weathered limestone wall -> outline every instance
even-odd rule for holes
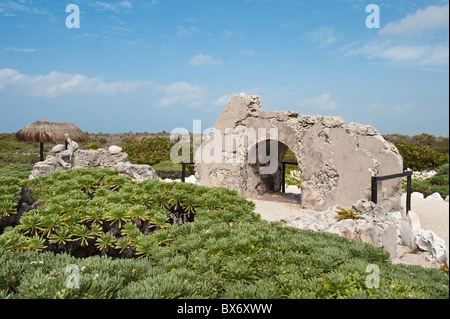
[[[110,169],[119,171],[119,175],[132,177],[135,181],[140,182],[150,179],[158,179],[158,176],[152,167],[148,165],[139,165],[128,163],[128,154],[121,152],[113,152],[102,149],[97,150],[76,150],[73,154],[72,159],[67,158],[66,160],[68,165],[67,167],[63,167],[56,157],[50,156],[44,161],[36,163],[28,179],[33,179],[40,176],[56,172],[63,172],[72,169],[92,168],[101,169]]]
[[[200,184],[206,186],[222,186],[238,191],[241,195],[253,197],[265,192],[279,191],[281,183],[280,163],[288,148],[292,150],[298,160],[302,186],[302,205],[306,208],[322,210],[337,204],[350,205],[360,199],[370,199],[371,191],[371,177],[403,172],[403,160],[395,147],[386,141],[373,127],[352,123],[346,125],[341,117],[333,117],[301,115],[294,111],[278,112],[266,112],[262,110],[259,97],[240,94],[233,97],[213,127],[213,133],[202,144],[195,156],[196,174]],[[387,209],[398,210],[401,193],[401,179],[382,183],[379,199],[383,199]],[[257,146],[268,145],[270,139],[278,146],[278,152],[271,152],[271,163],[264,165],[259,162],[253,163],[249,160],[254,156]],[[274,162],[279,170],[269,174],[261,174],[261,169]],[[234,141],[231,146],[225,142],[230,140]]]

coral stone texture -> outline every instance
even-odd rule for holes
[[[385,140],[373,127],[354,123],[346,124],[343,119],[336,117],[302,115],[293,111],[263,111],[259,97],[240,94],[233,97],[213,127],[212,132],[203,142],[195,154],[196,176],[200,185],[226,187],[237,191],[242,195],[249,197],[256,197],[261,194],[280,191],[282,178],[281,163],[288,148],[295,154],[301,174],[301,200],[303,208],[308,209],[322,210],[335,205],[350,205],[360,199],[371,199],[371,177],[401,173],[403,169],[403,160],[395,146]],[[382,182],[379,186],[379,194],[380,204],[390,211],[400,209],[401,187],[401,179]]]
[[[56,172],[62,172],[71,169],[96,168],[99,169],[111,169],[119,171],[119,175],[132,177],[135,181],[140,182],[150,179],[159,179],[154,169],[148,165],[140,165],[128,163],[128,155],[122,152],[115,154],[103,149],[97,150],[76,150],[73,154],[71,159],[67,158],[66,166],[62,164],[58,157],[48,156],[46,160],[35,164],[31,173],[28,179],[33,179],[40,176]]]

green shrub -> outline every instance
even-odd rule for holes
[[[423,134],[411,136],[396,134],[388,135],[384,135],[384,138],[395,145],[404,159],[404,169],[409,168],[413,170],[420,171],[432,169],[436,169],[443,164],[448,163],[449,153],[449,137],[436,136],[424,133]]]
[[[174,163],[171,161],[164,161],[152,166],[155,170],[160,178],[164,179],[168,178],[173,180],[180,179],[181,179],[182,167],[182,166],[183,165]],[[195,169],[194,165],[187,165],[186,168],[185,177],[196,174],[195,173]]]
[[[170,161],[170,152],[171,148],[176,144],[172,142],[171,143],[170,139],[162,137],[148,138],[144,138],[140,140],[135,136],[133,136],[123,139],[124,144],[123,149],[129,156],[130,162],[136,164],[144,164],[153,165],[165,161]]]
[[[65,252],[84,257],[100,254],[126,258],[143,255],[150,257],[155,247],[164,246],[170,241],[170,235],[165,234],[163,230],[169,227],[172,223],[181,224],[194,220],[194,215],[202,216],[201,209],[212,209],[219,216],[223,214],[227,215],[226,219],[233,220],[243,211],[250,212],[253,207],[250,202],[233,199],[238,194],[226,190],[197,187],[187,184],[168,184],[157,181],[147,181],[138,185],[130,178],[118,176],[118,172],[107,170],[90,170],[83,169],[47,175],[25,183],[33,189],[33,197],[41,202],[37,209],[23,213],[20,219],[20,224],[13,230],[24,237],[15,246],[4,237],[0,242],[8,246],[8,251],[36,249],[58,252]],[[12,194],[17,194],[19,186],[0,186],[6,194],[0,197],[0,217],[17,213],[17,198]],[[244,219],[255,215],[243,215]],[[4,184],[13,179],[4,179]],[[32,242],[40,238],[42,242]],[[12,236],[12,232],[7,235]]]
[[[432,149],[428,146],[422,146],[414,144],[409,143],[404,141],[400,141],[394,143],[399,151],[403,158],[404,164],[404,169],[408,168],[415,171],[421,171],[426,170],[435,169],[444,164],[449,162],[449,157],[439,152]]]
[[[23,145],[22,143],[18,142],[14,135],[12,134],[4,133],[0,133],[0,153],[7,153],[16,151],[22,149]]]
[[[155,170],[156,171],[177,171],[181,172],[182,168],[182,166],[183,165],[174,163],[171,161],[163,161],[153,166],[153,167]]]
[[[435,136],[430,134],[424,133],[423,134],[410,136],[406,135],[396,134],[386,135],[382,136],[388,141],[394,143],[398,142],[403,141],[407,143],[416,145],[421,146],[427,146],[432,149],[445,155],[449,155],[449,137]]]
[[[93,141],[91,140],[88,145],[87,149],[90,150],[96,150],[102,147],[101,146],[101,145],[95,141]]]
[[[4,153],[0,153],[0,163],[9,164],[34,164],[39,161],[39,155],[37,154],[26,154]]]
[[[288,185],[290,185],[297,186],[300,190],[301,186],[301,180],[300,173],[298,170],[298,168],[287,168],[286,166],[285,177],[285,183]]]
[[[289,149],[288,149],[285,154],[283,160],[285,162],[297,162],[297,159],[294,153]]]
[[[30,175],[33,168],[33,166],[28,164],[1,164],[0,162],[0,177],[10,177],[22,179],[27,179],[29,175]]]
[[[434,193],[438,193],[444,198],[449,195],[449,165],[448,163],[439,167],[436,173],[433,177],[425,179],[413,179],[411,185],[412,183],[412,191],[422,193],[426,197]],[[404,183],[404,189],[407,187]]]
[[[439,270],[412,266],[394,265],[388,261],[389,254],[380,248],[327,233],[315,233],[264,221],[254,211],[254,204],[229,189],[200,187],[192,184],[168,183],[152,180],[137,184],[130,179],[118,176],[117,172],[104,170],[73,170],[48,175],[22,184],[32,188],[33,194],[41,203],[36,209],[24,213],[16,227],[8,227],[0,236],[0,298],[85,298],[89,299],[140,298],[359,298],[449,298],[448,275]],[[380,267],[380,288],[369,288],[366,283],[366,266],[374,264]],[[179,225],[175,223],[167,225],[179,210],[195,212],[195,221]],[[3,186],[17,185],[15,180],[3,180]],[[17,186],[3,192],[17,194]]]

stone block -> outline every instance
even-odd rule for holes
[[[108,150],[110,154],[115,155],[121,153],[123,149],[121,147],[113,145],[114,146],[110,146]]]
[[[72,159],[67,158],[68,167],[63,167],[56,157],[48,156],[46,160],[35,164],[31,173],[28,179],[33,179],[40,176],[56,172],[62,172],[71,169],[90,168],[118,170],[121,175],[128,176],[139,182],[149,179],[159,179],[153,168],[148,165],[135,165],[128,162],[128,155],[125,153],[110,154],[112,153],[103,149],[99,149],[97,150],[77,150],[72,154]]]
[[[417,235],[421,229],[421,226],[419,218],[417,214],[412,211],[409,211],[406,216],[403,222],[401,234],[402,243],[404,244],[413,250],[417,249],[416,238]]]

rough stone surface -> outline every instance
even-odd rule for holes
[[[440,194],[436,192],[437,193],[434,193],[431,195],[427,197],[426,196],[426,200],[437,200],[444,201],[444,200]]]
[[[151,166],[147,165],[140,165],[132,164],[128,162],[119,162],[115,167],[115,169],[117,169],[121,175],[128,176],[132,177],[135,181],[140,182],[142,182],[146,180],[158,179],[157,175],[153,168]]]
[[[205,139],[195,155],[196,175],[200,185],[225,187],[238,191],[242,196],[253,197],[266,193],[281,191],[281,163],[286,151],[290,149],[296,156],[301,174],[302,206],[306,209],[324,210],[335,205],[352,205],[357,199],[371,199],[371,177],[400,173],[403,169],[403,160],[395,146],[387,142],[373,127],[352,123],[346,125],[340,117],[334,117],[302,115],[292,111],[264,112],[259,97],[240,94],[233,97],[213,127],[213,133]],[[379,202],[389,211],[400,210],[401,186],[401,178],[379,183]],[[270,163],[274,162],[277,169],[269,174],[263,172],[267,167],[257,151],[262,145],[269,145],[271,149],[278,146],[278,154],[270,154]],[[249,161],[258,154],[256,162]],[[215,160],[206,160],[207,156]]]
[[[336,212],[341,206],[333,207],[323,211],[312,214],[305,215],[287,218],[280,220],[284,225],[301,229],[310,230],[320,232],[327,232],[351,239],[358,240],[385,249],[390,255],[391,260],[396,257],[398,240],[398,234],[395,220],[390,214],[386,213],[380,205],[376,205],[368,201],[360,200],[355,203],[351,209],[358,214],[358,219],[351,219],[339,220]]]
[[[401,233],[402,229],[403,217],[401,212],[397,211],[398,212],[388,212],[387,215],[388,219],[389,219],[395,224],[397,236],[397,242],[400,243],[401,243]]]
[[[108,169],[119,170],[120,175],[132,177],[135,181],[141,182],[148,179],[159,179],[153,168],[148,165],[136,165],[128,162],[128,155],[124,153],[111,154],[108,150],[100,149],[98,150],[78,150],[74,152],[72,158],[66,162],[69,167],[63,167],[57,157],[48,156],[45,161],[36,163],[29,177],[31,179],[37,178],[37,177],[55,172],[62,172],[71,169],[89,168]]]
[[[445,242],[442,238],[438,237],[433,231],[420,229],[415,238],[415,242],[418,248],[419,249],[427,253],[430,259],[435,259],[440,263],[445,264],[447,268],[449,265],[449,251],[447,246],[446,248]]]
[[[418,215],[411,210],[406,216],[403,221],[400,238],[400,242],[413,250],[418,250],[426,253],[428,259],[433,260],[445,264],[448,268],[449,264],[449,249],[446,245],[445,240],[437,236],[436,233],[430,230],[423,230]],[[431,197],[427,197],[426,200]],[[442,200],[441,196],[439,200]]]
[[[416,213],[412,212],[414,211],[409,211],[403,221],[401,236],[402,242],[407,246],[414,250],[415,249],[417,249],[417,246],[415,238],[421,229],[421,226],[419,218]]]
[[[65,145],[63,144],[56,144],[58,145],[54,146],[50,152],[54,154],[60,153],[61,152],[65,150]]]
[[[114,146],[110,146],[108,150],[112,155],[115,155],[121,153],[123,149],[121,147],[113,145]]]
[[[411,195],[412,199],[414,197],[421,199],[424,199],[424,195],[421,193],[417,192],[413,192]]]

